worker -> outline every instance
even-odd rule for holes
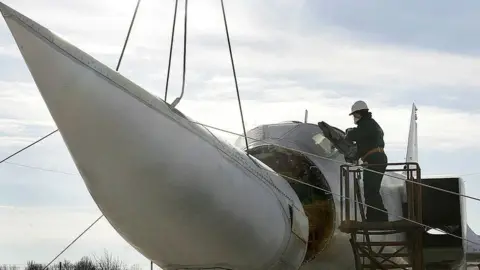
[[[360,100],[355,102],[352,106],[350,116],[351,114],[357,127],[347,129],[346,134],[346,139],[356,142],[357,150],[356,160],[361,159],[365,165],[363,172],[364,196],[365,200],[366,218],[366,222],[379,222],[388,221],[388,215],[383,203],[380,193],[380,189],[382,180],[387,167],[388,159],[384,151],[384,132],[378,123],[372,118],[372,114],[365,102]]]

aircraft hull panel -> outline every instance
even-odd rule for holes
[[[115,230],[141,253],[165,269],[224,267],[223,269],[266,269],[275,264],[279,266],[271,269],[298,269],[305,253],[308,234],[308,223],[303,215],[303,209],[296,195],[284,179],[263,169],[239,150],[218,140],[211,134],[171,110],[166,104],[123,77],[22,15],[0,4],[4,16],[44,100],[92,197]],[[299,228],[296,236],[293,232],[290,220],[289,205],[295,208],[293,222]]]

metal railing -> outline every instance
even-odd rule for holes
[[[342,199],[340,201],[340,221],[343,222],[359,221],[358,216],[359,210],[363,221],[365,218],[365,207],[371,207],[364,204],[361,195],[359,181],[361,178],[362,171],[368,169],[371,164],[363,165],[352,165],[348,164],[340,166],[340,194]],[[388,172],[405,172],[405,177],[404,186],[406,190],[407,204],[408,205],[406,218],[413,221],[422,223],[422,187],[419,183],[421,182],[421,170],[419,164],[414,162],[406,162],[404,163],[387,163],[387,168],[383,177],[388,176]],[[354,215],[351,214],[351,206],[353,206]],[[353,195],[351,189],[353,185]],[[383,165],[381,164],[373,164],[376,165]]]

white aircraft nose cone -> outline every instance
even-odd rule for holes
[[[208,133],[171,111],[167,105],[133,83],[24,16],[0,3],[0,8],[47,106],[94,200],[115,229],[144,255],[163,266],[211,266],[221,264],[225,267],[243,267],[250,265],[269,265],[273,257],[277,259],[290,231],[288,219],[275,193],[246,167],[254,163],[236,164],[223,151]]]

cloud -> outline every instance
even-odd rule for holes
[[[476,35],[466,34],[473,26],[459,16],[438,26],[422,17],[410,17],[409,12],[426,12],[423,4],[414,2],[421,11],[383,4],[379,6],[390,13],[374,12],[370,4],[358,5],[351,1],[261,1],[225,1],[233,52],[247,128],[263,124],[288,120],[303,120],[304,110],[309,109],[309,122],[326,121],[343,129],[352,126],[352,120],[348,115],[351,104],[358,99],[365,99],[372,108],[375,117],[384,127],[390,160],[404,160],[411,105],[414,100],[419,108],[419,135],[423,168],[425,172],[460,173],[475,172],[475,161],[480,151],[478,124],[480,116],[476,102],[480,97],[477,89],[480,84],[480,59],[470,47],[454,48],[451,43],[460,40],[474,41]],[[76,171],[74,163],[60,135],[56,134],[12,159],[10,164],[0,164],[0,217],[11,218],[11,225],[5,223],[0,230],[9,241],[0,244],[0,260],[13,259],[17,263],[30,259],[47,260],[97,217],[98,211],[85,186]],[[242,129],[219,1],[203,0],[189,2],[186,93],[178,108],[195,120],[239,133]],[[116,66],[136,1],[89,1],[57,3],[51,0],[10,0],[5,2],[50,29],[111,67]],[[0,155],[6,156],[56,128],[5,23],[0,23],[0,125]],[[120,72],[149,91],[163,98],[166,76],[174,1],[150,1],[142,2],[122,64]],[[74,245],[76,255],[64,255],[70,259],[106,246],[133,263],[142,262],[143,258],[119,238],[109,225],[95,226],[92,238]],[[168,98],[170,102],[180,94],[183,44],[183,2],[180,0]],[[389,29],[385,19],[411,26],[423,19],[419,30],[434,29],[430,40],[418,34],[416,39],[409,38],[405,31],[397,27]],[[476,181],[467,181],[467,190],[470,196],[480,196]],[[441,33],[450,35],[452,42],[434,47]],[[478,204],[468,203],[470,217],[480,210]],[[456,14],[472,14],[466,8],[456,4]],[[214,131],[232,142],[237,136]],[[429,16],[429,20],[437,22],[445,18],[437,14]],[[480,228],[479,219],[469,218],[469,222]],[[455,31],[447,33],[449,23],[456,26]],[[21,224],[29,224],[35,219],[34,229]],[[15,239],[17,245],[13,250],[9,247]],[[99,237],[101,244],[95,245],[95,237]]]
[[[348,115],[350,104],[360,97],[360,94],[350,96],[339,93],[336,89],[326,88],[311,89],[300,81],[290,79],[278,78],[277,80],[257,78],[239,77],[242,102],[248,128],[252,128],[256,125],[288,120],[302,120],[305,108],[309,110],[309,120],[313,122],[326,121],[333,123],[344,129],[351,125],[351,119]],[[470,149],[479,147],[476,138],[479,134],[480,130],[473,128],[479,119],[480,115],[472,112],[456,109],[417,105],[420,119],[419,130],[419,135],[423,147],[430,148],[440,147],[446,150]],[[180,108],[187,114],[193,115],[201,121],[235,130],[241,131],[239,113],[233,79],[228,77],[215,77],[202,83],[202,91],[194,92],[188,88],[185,97],[193,99],[182,101]],[[395,148],[405,149],[408,132],[411,110],[411,104],[386,102],[380,97],[368,101],[375,115],[386,131],[388,146]],[[444,127],[448,123],[448,130]]]
[[[0,206],[0,236],[2,240],[0,259],[2,263],[10,263],[15,264],[26,263],[25,257],[40,263],[47,263],[52,259],[102,214],[96,209],[49,207],[22,207]],[[131,248],[113,229],[103,217],[99,222],[61,256],[60,260],[67,258],[73,260],[77,260],[86,255],[90,256],[94,255],[101,256],[106,249],[115,256],[121,255],[121,260],[134,261],[145,267],[149,264],[148,260],[137,252],[131,252]],[[19,239],[28,239],[28,241],[19,241]]]

